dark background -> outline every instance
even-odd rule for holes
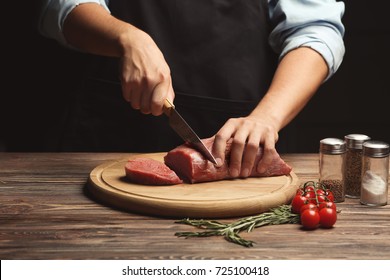
[[[360,133],[368,135],[373,139],[390,143],[390,109],[388,99],[390,95],[389,84],[390,46],[388,37],[390,33],[388,1],[380,1],[380,5],[373,2],[362,0],[345,0],[346,10],[343,20],[346,30],[345,38],[346,52],[343,63],[336,74],[322,86],[316,95],[294,121],[299,131],[291,140],[291,152],[309,153],[318,151],[318,143],[322,138],[331,137],[342,138],[349,133]],[[34,24],[36,12],[34,1],[29,1],[18,7],[5,8],[14,19],[3,22],[3,62],[2,87],[0,103],[0,151],[15,152],[40,152],[55,151],[62,128],[57,125],[64,116],[67,103],[67,92],[71,91],[77,82],[77,78],[82,70],[81,66],[85,56],[63,48],[56,43],[37,34]]]

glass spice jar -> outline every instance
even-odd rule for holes
[[[344,174],[344,165],[346,149],[346,145],[344,140],[336,138],[325,138],[320,141],[319,160],[319,183],[326,188],[330,189],[333,193],[335,198],[335,202],[343,202],[345,199]]]
[[[362,161],[362,146],[364,142],[372,139],[368,136],[363,134],[349,134],[344,137],[345,142],[347,151],[345,157],[344,181],[345,189],[345,196],[349,198],[359,198],[361,190],[361,183]]]
[[[360,200],[361,204],[372,206],[382,206],[387,204],[388,194],[389,159],[389,144],[381,141],[368,141],[363,144],[362,176],[361,193]]]

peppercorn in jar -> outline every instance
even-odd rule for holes
[[[364,142],[370,140],[369,136],[361,134],[349,134],[344,137],[345,142],[347,151],[345,157],[344,181],[345,189],[345,196],[349,198],[360,198],[361,184],[362,160],[362,147]]]
[[[330,189],[333,193],[335,198],[335,202],[343,202],[345,199],[344,174],[344,165],[346,149],[346,145],[344,140],[336,138],[325,138],[320,141],[319,162],[319,181],[325,188]]]

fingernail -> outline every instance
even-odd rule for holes
[[[233,177],[238,177],[239,173],[238,169],[233,168],[231,169],[230,170],[230,175]]]
[[[223,164],[223,162],[221,158],[216,158],[216,162],[217,164],[216,165],[217,167],[221,167]]]
[[[259,172],[261,174],[266,172],[266,168],[262,167],[261,166],[258,170],[258,174]]]
[[[249,169],[246,168],[242,170],[242,177],[248,177],[249,175]]]

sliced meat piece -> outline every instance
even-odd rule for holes
[[[217,168],[214,164],[209,161],[200,153],[187,144],[183,144],[168,152],[164,159],[165,164],[177,173],[180,178],[189,183],[195,183],[228,179],[232,178],[229,173],[227,160],[221,167]],[[270,168],[263,173],[258,173],[256,167],[261,158],[262,158],[263,150],[259,148],[254,167],[251,172],[250,177],[263,177],[285,175],[289,174],[291,172],[292,168],[283,161],[280,157],[276,158]],[[210,150],[213,143],[213,138],[201,139]],[[228,160],[230,152],[231,141],[227,144],[226,157]]]
[[[179,184],[183,182],[177,175],[177,174],[162,162],[149,158],[133,158],[128,161],[125,165],[125,169],[126,175],[129,180],[134,183],[146,185],[172,185]]]

